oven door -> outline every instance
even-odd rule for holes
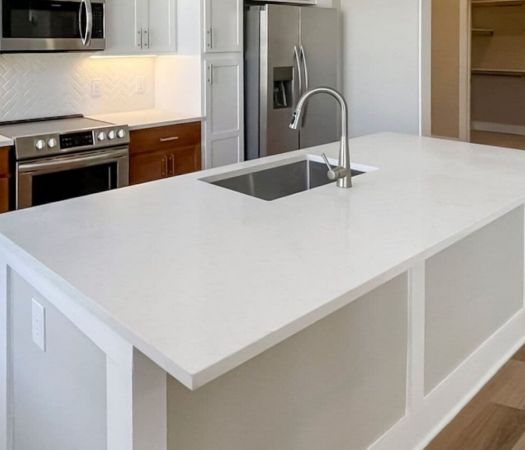
[[[52,202],[128,186],[129,180],[129,152],[127,146],[108,150],[50,158],[18,162],[16,166],[16,209],[20,209]]]
[[[105,46],[105,0],[1,0],[1,28],[0,51],[5,52],[83,51],[103,50]]]

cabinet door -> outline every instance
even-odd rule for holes
[[[176,45],[175,0],[111,0],[106,3],[107,13],[106,21],[107,43],[106,52],[112,54],[141,54],[165,52],[172,52],[176,50]]]
[[[218,167],[231,164],[234,164],[240,161],[239,156],[242,153],[241,136],[233,136],[220,139],[212,140],[209,144],[209,151],[210,159],[209,163],[210,167]]]
[[[144,153],[130,156],[130,184],[132,185],[160,179],[168,176],[169,164],[168,159],[172,153],[166,151]]]
[[[207,168],[214,167],[232,162],[238,162],[244,160],[243,147],[243,87],[242,64],[242,53],[230,58],[208,59],[206,63],[207,76],[205,101],[206,105],[206,159],[205,164]],[[220,146],[220,157],[212,153]],[[226,143],[236,143],[228,148],[225,147]],[[222,142],[221,146],[215,142]]]
[[[199,144],[198,146],[181,147],[173,149],[168,159],[169,175],[174,176],[193,172],[201,170],[201,149]]]
[[[144,41],[144,50],[152,52],[172,52],[176,50],[176,22],[175,8],[176,10],[175,0],[148,0],[148,9],[147,13],[149,20],[149,24],[145,30]]]
[[[201,169],[201,152],[200,145],[197,146],[177,147],[168,150],[132,155],[130,159],[130,184],[133,185],[156,180],[164,178],[194,172]]]
[[[205,34],[204,39],[206,52],[238,52],[242,51],[243,27],[243,4],[242,0],[205,0],[204,6],[205,26]]]
[[[143,23],[143,9],[145,0],[112,0],[106,3],[106,28],[107,44],[106,53],[115,54],[131,54],[141,52],[141,48]]]
[[[207,82],[207,107],[208,129],[214,135],[226,133],[234,133],[239,130],[241,122],[241,70],[240,61],[236,58],[208,61],[207,66],[208,73]]]

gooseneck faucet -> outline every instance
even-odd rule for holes
[[[325,87],[319,87],[306,92],[299,100],[291,119],[290,128],[296,130],[300,127],[301,119],[305,105],[312,96],[323,93],[331,96],[337,100],[341,108],[341,135],[340,146],[339,163],[338,167],[333,168],[330,164],[325,154],[322,155],[328,168],[327,176],[331,180],[337,180],[337,186],[341,188],[352,188],[352,177],[350,161],[350,154],[348,144],[348,109],[347,104],[343,96],[337,91],[331,88]]]

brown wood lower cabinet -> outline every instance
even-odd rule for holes
[[[10,175],[9,156],[11,151],[11,147],[1,147],[0,150],[0,213],[8,212],[10,209]]]
[[[130,184],[137,184],[201,170],[201,122],[192,123],[152,128],[132,131],[130,137]]]

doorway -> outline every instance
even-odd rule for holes
[[[525,150],[525,0],[432,0],[432,45],[431,132],[433,136],[456,139],[482,144],[507,147]]]

